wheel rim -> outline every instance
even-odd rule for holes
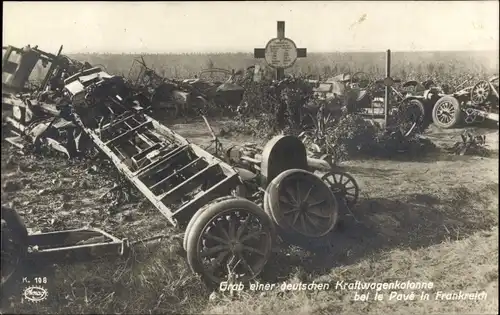
[[[440,123],[447,125],[449,124],[453,121],[455,114],[455,108],[451,102],[449,101],[445,101],[438,105],[438,107],[436,110],[436,117]]]
[[[297,233],[309,237],[320,237],[326,234],[332,230],[336,222],[338,206],[334,197],[322,181],[314,175],[305,173],[294,173],[284,178],[279,184],[277,192],[279,197],[277,205],[271,205],[272,216],[278,226],[286,230],[291,229]]]
[[[343,200],[347,205],[347,206],[351,207],[356,204],[359,196],[359,188],[354,178],[350,174],[343,172],[329,172],[322,177],[322,180],[325,181],[330,188],[333,193],[339,200]]]
[[[198,239],[197,250],[199,263],[202,268],[201,272],[213,282],[218,283],[228,280],[228,277],[231,273],[237,281],[245,282],[255,278],[263,269],[271,252],[272,242],[272,235],[271,228],[265,224],[259,216],[251,212],[244,209],[231,209],[223,212],[212,218],[206,225]]]
[[[481,104],[485,102],[489,95],[491,89],[489,83],[485,81],[481,81],[474,86],[471,92],[471,99],[473,103],[477,104]]]

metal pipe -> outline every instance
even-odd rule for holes
[[[390,92],[390,88],[386,81],[385,88],[384,111],[384,118],[385,128],[387,128],[388,122],[388,117],[390,102],[389,98]],[[388,48],[386,55],[386,78],[390,78],[391,73],[390,69],[391,65],[391,52]]]

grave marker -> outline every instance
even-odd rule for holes
[[[285,37],[285,21],[277,21],[277,37],[270,40],[267,44],[265,48],[254,48],[254,58],[265,59],[267,64],[271,67],[276,69],[276,79],[280,80],[284,78],[284,69],[292,67],[298,58],[303,58],[307,56],[307,48],[298,48],[292,40]]]

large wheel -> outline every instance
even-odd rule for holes
[[[232,196],[223,196],[225,197],[220,197],[213,200],[197,211],[190,220],[185,230],[183,242],[183,247],[186,252],[187,250],[187,242],[189,238],[190,232],[191,229],[194,224],[200,215],[210,207],[212,207],[214,203],[217,203],[226,200],[235,198]]]
[[[471,90],[471,96],[470,94],[471,102],[475,105],[481,105],[485,103],[491,94],[492,90],[489,82],[482,80],[475,84]]]
[[[456,126],[461,122],[462,114],[458,100],[454,97],[447,95],[440,98],[435,104],[433,109],[432,116],[434,124],[440,128],[445,129],[452,128]]]
[[[246,282],[254,278],[261,273],[271,254],[272,247],[275,237],[275,229],[273,223],[263,210],[254,203],[246,199],[235,197],[231,197],[223,200],[216,200],[200,210],[190,225],[186,245],[187,259],[192,271],[200,274],[207,280],[216,284],[227,280],[230,276],[241,282]]]
[[[342,201],[350,208],[356,204],[358,200],[359,196],[359,187],[354,177],[349,174],[345,172],[339,171],[331,171],[323,175],[321,179],[327,184],[338,201]]]
[[[288,234],[296,234],[307,237],[314,238],[319,238],[329,233],[334,227],[337,221],[338,211],[338,204],[335,197],[327,185],[317,176],[310,172],[298,169],[291,169],[281,173],[270,183],[268,188],[267,205],[269,208],[265,211],[271,215],[275,223],[279,226],[281,230]]]
[[[13,209],[2,206],[1,223],[1,288],[4,288],[15,272],[25,253],[27,246],[27,237],[28,235],[27,230],[23,221],[17,212]]]

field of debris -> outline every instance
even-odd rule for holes
[[[247,84],[244,99],[247,109],[226,115],[218,106],[209,107],[204,113],[223,148],[254,142],[261,146],[272,136],[282,133],[298,136],[312,153],[328,156],[339,168],[354,176],[360,188],[359,202],[347,213],[341,213],[338,224],[330,239],[328,248],[314,252],[294,246],[277,246],[257,282],[277,285],[274,289],[253,290],[249,287],[227,291],[209,287],[189,269],[182,243],[184,231],[172,227],[158,209],[124,179],[106,157],[100,156],[70,158],[53,150],[29,152],[2,141],[1,169],[2,203],[16,210],[23,218],[30,233],[57,231],[93,226],[132,242],[156,236],[164,236],[153,242],[134,244],[131,255],[116,260],[98,259],[90,263],[52,266],[25,271],[29,277],[46,277],[47,300],[33,304],[23,299],[24,284],[19,282],[2,295],[2,311],[19,314],[32,313],[72,314],[93,313],[134,313],[275,314],[280,313],[322,314],[363,312],[393,314],[405,312],[493,314],[498,308],[498,125],[476,124],[443,130],[431,124],[405,136],[400,129],[390,132],[380,127],[381,121],[363,118],[357,113],[338,113],[331,119],[319,115],[306,127],[301,120],[294,120],[293,109],[296,104],[302,105],[302,83],[292,82],[287,97],[287,112],[280,111],[279,100],[268,98],[266,82]],[[157,109],[151,114],[164,125],[213,154],[213,135],[198,114],[174,119]],[[355,282],[388,283],[400,282],[433,283],[425,290],[400,289],[392,299],[388,290],[380,291],[386,297],[376,301],[374,289],[347,289],[338,284]],[[484,300],[456,300],[436,297],[443,293],[460,292],[486,292]],[[282,290],[281,284],[328,283],[326,290]],[[485,77],[484,64],[469,70],[477,77]],[[115,73],[126,72],[118,66],[108,65]],[[447,72],[436,65],[426,72]],[[453,66],[456,72],[465,67],[462,62]],[[309,143],[302,137],[305,129]],[[358,300],[362,294],[367,300]]]
[[[162,313],[195,312],[218,313],[266,313],[296,312],[320,314],[324,313],[368,310],[393,313],[416,308],[424,311],[482,313],[492,313],[498,306],[498,265],[498,159],[494,158],[441,154],[410,162],[370,159],[351,161],[342,164],[359,182],[362,193],[361,203],[353,210],[354,217],[344,219],[341,231],[337,232],[332,252],[320,255],[312,255],[292,248],[276,254],[261,281],[273,283],[360,281],[372,282],[409,281],[433,281],[435,289],[430,292],[459,290],[488,292],[488,300],[476,302],[454,301],[352,302],[354,291],[331,289],[325,292],[252,292],[246,289],[232,297],[221,292],[211,293],[186,267],[177,235],[181,232],[170,229],[168,223],[156,209],[143,199],[118,200],[117,194],[109,191],[117,184],[105,166],[84,161],[66,161],[60,157],[24,156],[4,144],[2,150],[2,202],[7,202],[17,209],[32,230],[50,231],[74,228],[90,225],[101,228],[117,236],[133,240],[164,233],[167,238],[158,243],[136,248],[134,256],[126,261],[111,262],[105,261],[85,265],[58,267],[37,272],[39,276],[48,278],[49,300],[38,304],[19,304],[19,296],[12,297],[13,309],[18,313],[103,313],[107,312],[132,313],[145,312]],[[202,122],[171,125],[173,129],[195,142],[205,146],[211,137]],[[257,141],[249,136],[221,136],[223,145],[241,141]],[[224,123],[212,123],[217,133],[224,129]],[[498,138],[498,132],[490,130],[492,138]],[[456,132],[449,135],[449,141],[458,136]]]

